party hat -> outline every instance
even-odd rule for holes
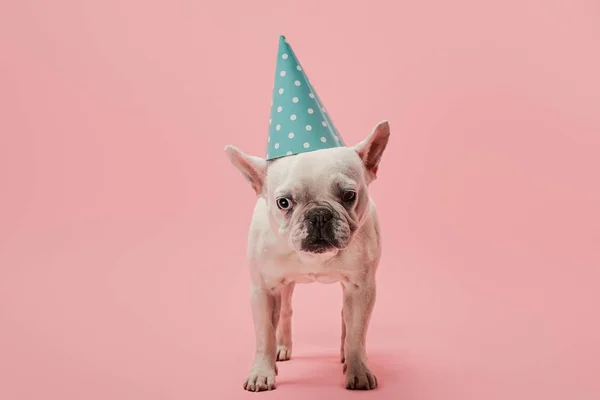
[[[296,56],[285,37],[281,36],[279,42],[274,86],[273,91],[266,159],[270,160],[285,156],[329,148],[346,146],[334,125],[321,100],[311,84]]]

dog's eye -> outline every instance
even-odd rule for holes
[[[279,209],[283,210],[287,210],[291,209],[292,205],[292,201],[286,198],[278,198],[276,202]]]
[[[342,195],[342,200],[345,202],[349,203],[353,202],[356,198],[356,192],[352,191],[345,191]]]

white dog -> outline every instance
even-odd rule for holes
[[[292,309],[291,300],[295,283],[319,282],[324,283],[342,282],[343,294],[341,356],[347,389],[375,389],[378,382],[368,365],[365,347],[367,329],[375,300],[375,276],[381,253],[379,225],[375,206],[368,193],[368,185],[375,180],[380,160],[388,141],[390,131],[388,122],[384,121],[361,143],[353,147],[340,147],[313,151],[267,161],[261,158],[247,155],[231,145],[226,147],[227,156],[251,184],[259,198],[255,207],[250,229],[247,254],[251,275],[251,300],[256,338],[256,347],[254,364],[244,384],[246,391],[274,390],[277,371],[276,361],[290,360],[292,349],[291,324]]]

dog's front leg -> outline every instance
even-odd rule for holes
[[[291,321],[293,312],[292,309],[292,297],[295,284],[296,283],[293,282],[281,287],[281,307],[280,316],[276,331],[277,351],[277,361],[285,361],[291,359],[292,345],[292,321]]]
[[[373,389],[377,387],[377,379],[370,369],[367,362],[366,345],[366,334],[374,304],[376,291],[374,279],[370,279],[366,282],[362,282],[358,285],[350,283],[344,283],[343,316],[345,326],[344,361],[344,372],[346,375],[346,389],[365,390]]]
[[[279,310],[281,302],[280,294],[271,290],[258,285],[253,285],[251,289],[251,303],[255,329],[256,341],[255,359],[251,371],[244,384],[244,389],[251,391],[258,391],[271,390],[275,388],[275,377],[277,373],[276,362],[276,338],[275,331],[279,316]]]

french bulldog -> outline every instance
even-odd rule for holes
[[[251,303],[256,339],[254,364],[243,386],[248,391],[274,390],[278,370],[276,362],[289,360],[292,353],[292,295],[296,283],[341,283],[343,295],[341,334],[341,360],[347,389],[368,390],[378,387],[377,378],[369,367],[365,345],[367,331],[376,296],[376,273],[381,253],[380,229],[375,205],[368,192],[368,187],[376,178],[381,158],[389,139],[390,129],[387,120],[377,125],[368,137],[355,146],[322,149],[269,160],[249,155],[232,146],[227,146],[225,150],[229,159],[250,183],[258,197],[249,231],[247,252],[251,281]]]

